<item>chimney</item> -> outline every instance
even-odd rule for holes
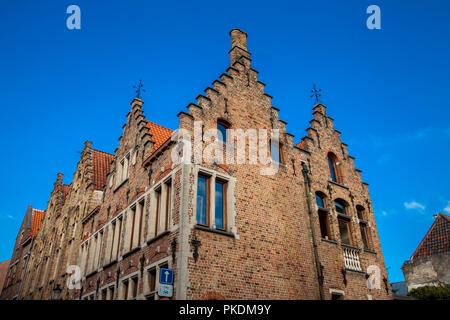
[[[247,50],[247,34],[239,29],[232,29],[230,32],[232,49],[229,51],[230,57],[230,65],[232,66],[235,62],[239,60],[241,56],[246,56],[244,57],[250,58],[250,54]]]

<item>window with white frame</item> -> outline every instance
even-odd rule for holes
[[[144,295],[147,300],[155,300],[160,298],[157,294],[158,290],[158,283],[157,279],[159,278],[160,269],[163,268],[169,268],[168,262],[163,262],[158,265],[152,266],[146,270],[146,281],[144,281]]]
[[[119,254],[121,236],[122,228],[122,216],[113,221],[110,226],[110,231],[112,234],[112,244],[110,253],[110,261],[116,260],[118,258]]]
[[[232,186],[234,181],[231,177],[220,174],[214,171],[200,169],[197,175],[197,183],[196,207],[195,212],[197,225],[203,226],[229,232],[234,232],[234,225],[232,211],[233,198],[231,198],[232,194]]]
[[[156,186],[152,194],[152,201],[151,199],[152,206],[150,218],[151,220],[150,227],[151,225],[150,235],[154,237],[169,229],[170,225],[171,218],[172,198],[172,179],[168,178]]]
[[[120,161],[118,164],[116,180],[116,186],[118,186],[129,177],[130,157],[130,152],[128,152]]]
[[[125,253],[139,246],[141,241],[143,212],[145,205],[144,199],[140,199],[137,203],[130,207],[130,208],[127,212],[126,225],[127,231],[126,229],[126,234]]]

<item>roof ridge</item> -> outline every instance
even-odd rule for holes
[[[442,212],[441,212],[437,215],[442,217],[444,218],[448,221],[450,222],[450,215],[448,215]]]
[[[144,119],[145,121],[157,126],[161,127],[168,130],[174,131],[176,130],[173,130],[164,126],[149,120],[145,119]]]
[[[99,152],[110,155],[114,157],[115,155],[111,153],[96,149],[92,148],[91,149],[91,150]]]

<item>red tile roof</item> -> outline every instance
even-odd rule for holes
[[[303,149],[305,149],[305,145],[304,141],[299,142],[296,146],[297,147]]]
[[[45,213],[45,211],[36,209],[33,209],[32,224],[31,236],[34,237],[36,236],[38,231],[40,227],[40,225]]]
[[[149,129],[149,134],[152,135],[151,139],[154,143],[153,151],[155,151],[169,139],[174,131],[172,130],[152,122],[147,120],[147,124],[146,125]]]
[[[102,190],[106,183],[107,175],[109,174],[111,167],[111,162],[114,157],[114,155],[97,150],[91,149],[92,170],[93,176],[93,182],[97,190]]]
[[[413,254],[410,260],[421,258],[443,253],[450,252],[450,216],[443,213],[439,213],[434,222],[421,242]]]

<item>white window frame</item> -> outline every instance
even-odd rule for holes
[[[210,191],[209,189],[210,199],[209,212],[206,213],[209,215],[209,223],[208,227],[214,230],[223,231],[222,229],[217,229],[215,223],[215,185],[217,178],[227,183],[227,193],[226,204],[227,212],[225,213],[227,221],[226,222],[226,232],[232,233],[237,239],[239,237],[235,223],[236,212],[235,211],[235,198],[234,193],[236,182],[236,178],[202,166],[196,166],[194,169],[194,196],[192,200],[193,202],[193,218],[194,224],[197,224],[197,203],[198,181],[199,174],[202,174],[210,178]]]

